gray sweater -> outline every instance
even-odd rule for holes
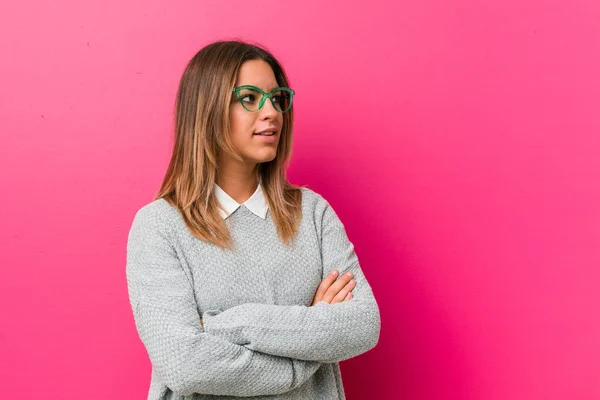
[[[378,342],[380,330],[379,308],[342,223],[329,203],[320,195],[308,188],[302,188],[302,217],[295,245],[288,248],[281,242],[270,214],[263,220],[243,205],[225,220],[231,233],[235,251],[225,250],[196,238],[189,232],[178,210],[161,198],[142,207],[135,215],[128,237],[126,274],[130,301],[137,330],[153,365],[148,400],[233,399],[241,398],[268,399],[345,399],[338,362],[354,357],[373,348]],[[353,272],[356,283],[353,300],[331,305],[323,301],[311,306],[318,285],[332,269]],[[199,322],[202,315],[204,326]]]

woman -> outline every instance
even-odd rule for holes
[[[217,394],[221,400],[246,397],[277,399],[345,399],[338,362],[366,352],[377,344],[380,330],[380,311],[341,221],[327,201],[313,190],[288,183],[284,173],[292,151],[293,91],[279,62],[265,48],[238,41],[223,41],[210,44],[198,52],[186,67],[178,89],[175,112],[175,147],[163,184],[155,200],[137,211],[128,236],[126,269],[129,295],[137,329],[153,367],[148,399],[210,399]]]

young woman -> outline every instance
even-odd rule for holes
[[[338,362],[366,352],[377,344],[381,327],[379,309],[344,227],[333,208],[322,196],[308,188],[291,185],[284,175],[291,154],[294,93],[279,62],[262,47],[238,41],[220,41],[202,48],[187,65],[178,89],[175,111],[175,141],[173,154],[161,188],[156,198],[136,212],[128,237],[126,273],[129,295],[137,330],[153,365],[148,399],[228,399],[252,397],[258,399],[345,399]]]

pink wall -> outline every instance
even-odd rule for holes
[[[0,5],[0,180],[2,191],[0,214],[0,397],[14,399],[145,399],[151,367],[136,332],[128,302],[124,270],[126,237],[135,211],[156,193],[170,154],[170,123],[176,85],[187,61],[202,46],[215,39],[239,37],[262,41],[282,60],[296,92],[296,140],[290,179],[324,194],[340,214],[380,302],[383,322],[380,344],[373,351],[341,364],[348,399],[600,399],[600,289],[600,158],[597,151],[600,144],[600,6],[592,0],[466,1],[285,2],[281,1],[88,1],[4,2]]]

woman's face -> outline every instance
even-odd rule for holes
[[[282,113],[276,111],[270,99],[266,99],[262,108],[254,112],[247,111],[239,101],[235,93],[231,93],[233,101],[230,108],[230,121],[232,132],[232,141],[234,146],[248,164],[254,164],[272,161],[275,157],[283,123]],[[248,85],[253,85],[268,93],[279,85],[269,64],[262,60],[250,60],[243,63],[240,69],[235,86]],[[257,135],[257,133],[270,129],[275,129],[274,136]]]

